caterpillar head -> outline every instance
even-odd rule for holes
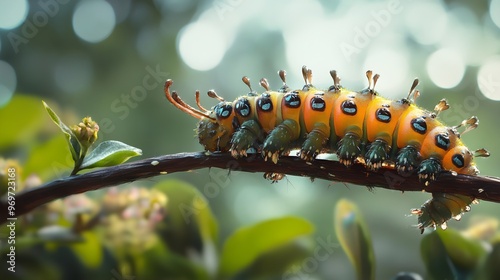
[[[199,109],[197,109],[189,105],[182,100],[175,91],[170,92],[170,86],[174,83],[170,79],[165,82],[164,90],[166,98],[176,107],[186,113],[200,120],[196,132],[199,139],[199,143],[204,146],[205,150],[226,152],[229,150],[231,137],[234,132],[232,121],[233,109],[231,103],[226,102],[213,91],[208,92],[209,96],[217,99],[221,102],[215,106],[210,110],[205,109],[199,102],[199,91],[196,91],[196,103]]]

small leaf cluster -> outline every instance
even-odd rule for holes
[[[81,170],[90,168],[111,166],[120,164],[135,156],[141,155],[142,151],[139,149],[118,141],[112,140],[104,141],[99,144],[89,152],[90,149],[97,140],[99,128],[98,124],[89,117],[83,118],[81,122],[70,127],[63,123],[57,114],[43,101],[45,109],[53,121],[61,130],[65,136],[73,160],[75,164],[71,176],[76,174]]]
[[[493,218],[476,217],[476,222],[467,229],[463,231],[459,231],[449,228],[445,230],[439,229],[427,235],[422,239],[421,246],[421,255],[427,270],[429,279],[471,279],[476,280],[497,279],[500,274],[500,240],[499,221]]]

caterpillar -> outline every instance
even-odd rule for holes
[[[376,171],[383,166],[396,169],[399,174],[416,172],[420,180],[427,184],[435,179],[442,170],[477,176],[479,172],[473,160],[475,156],[489,156],[488,151],[480,149],[473,153],[462,143],[461,134],[476,128],[480,121],[474,116],[453,127],[444,125],[436,116],[450,107],[445,99],[441,100],[432,112],[419,107],[414,103],[420,93],[416,88],[419,81],[415,78],[406,98],[392,100],[381,97],[375,89],[379,76],[370,70],[366,72],[368,87],[359,91],[351,91],[340,85],[340,78],[335,70],[329,71],[334,83],[326,90],[317,89],[312,83],[312,71],[303,65],[302,73],[305,84],[301,89],[293,90],[286,84],[286,73],[283,69],[277,72],[283,84],[277,91],[271,90],[267,79],[261,78],[260,85],[266,90],[259,94],[252,89],[249,78],[245,76],[241,79],[251,91],[231,102],[226,101],[213,90],[208,91],[208,95],[220,102],[209,110],[200,105],[200,91],[195,91],[196,109],[183,101],[175,91],[169,91],[173,81],[169,79],[165,82],[164,92],[169,102],[179,109],[200,120],[196,129],[199,142],[208,151],[230,152],[235,158],[247,156],[247,149],[256,148],[265,159],[277,163],[280,156],[289,154],[291,150],[299,150],[298,155],[301,159],[311,162],[319,153],[335,153],[341,163],[348,167],[355,163],[362,163],[369,170]],[[412,213],[418,216],[418,226],[422,233],[426,227],[446,227],[446,222],[452,218],[459,220],[463,212],[468,212],[475,199],[468,196],[456,194],[433,193],[433,197],[424,203],[420,209],[413,209]],[[463,126],[463,133],[457,130]]]

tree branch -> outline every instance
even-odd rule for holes
[[[41,186],[21,191],[15,195],[15,208],[14,215],[10,216],[7,211],[8,202],[5,196],[0,200],[0,223],[5,223],[7,219],[22,215],[48,202],[71,195],[160,175],[211,167],[248,172],[270,172],[309,177],[373,187],[378,187],[402,191],[424,191],[428,192],[464,194],[480,199],[500,203],[500,178],[477,176],[453,175],[449,172],[443,172],[436,181],[427,186],[419,181],[416,174],[410,174],[404,177],[397,174],[393,169],[382,169],[376,172],[369,172],[360,164],[348,168],[336,161],[326,160],[315,160],[311,165],[296,157],[281,157],[277,164],[263,160],[260,156],[252,155],[247,158],[235,159],[228,153],[213,154],[197,153],[180,153],[178,154],[160,156],[93,171],[88,173],[55,180]]]

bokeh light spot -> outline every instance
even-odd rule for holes
[[[491,0],[490,5],[489,13],[492,20],[499,29],[500,27],[500,0]]]
[[[178,50],[183,61],[190,67],[197,70],[204,71],[212,69],[220,63],[227,50],[227,40],[220,28],[218,28],[208,22],[196,22],[188,25],[181,30],[178,37]]]
[[[111,5],[107,2],[99,0],[94,0],[90,1],[81,1],[74,11],[72,22],[74,31],[78,37],[88,42],[97,43],[106,39],[112,32],[115,26],[116,20],[114,11]]]
[[[446,29],[448,21],[448,15],[442,3],[438,1],[420,1],[411,3],[409,7],[405,5],[405,9],[408,13],[405,18],[406,20],[406,26],[409,32],[418,43],[425,45],[429,45],[437,43],[442,37]],[[426,20],[431,19],[433,20]]]
[[[381,77],[377,84],[376,90],[382,91],[384,96],[395,99],[399,99],[403,97],[401,94],[401,89],[410,86],[408,76],[409,63],[407,53],[400,49],[389,48],[380,46],[371,48],[365,61],[364,65],[365,65],[364,69],[369,70],[373,70],[373,73],[381,75]]]
[[[477,80],[478,86],[483,95],[489,99],[497,101],[500,101],[500,78],[497,73],[500,73],[500,56],[496,56],[488,59],[486,63],[481,66],[478,72],[477,76]]]
[[[464,75],[465,71],[465,64],[461,55],[456,51],[452,49],[440,49],[432,54],[428,59],[426,66],[428,74],[434,84],[441,88],[452,88],[458,85],[461,81]]]
[[[11,65],[4,61],[0,61],[0,107],[2,107],[9,102],[16,88],[17,80],[16,74],[14,69]]]
[[[27,0],[18,0],[14,1],[10,0],[0,0],[0,28],[5,29],[12,29],[17,27],[23,23],[26,18],[28,11],[29,6]]]

